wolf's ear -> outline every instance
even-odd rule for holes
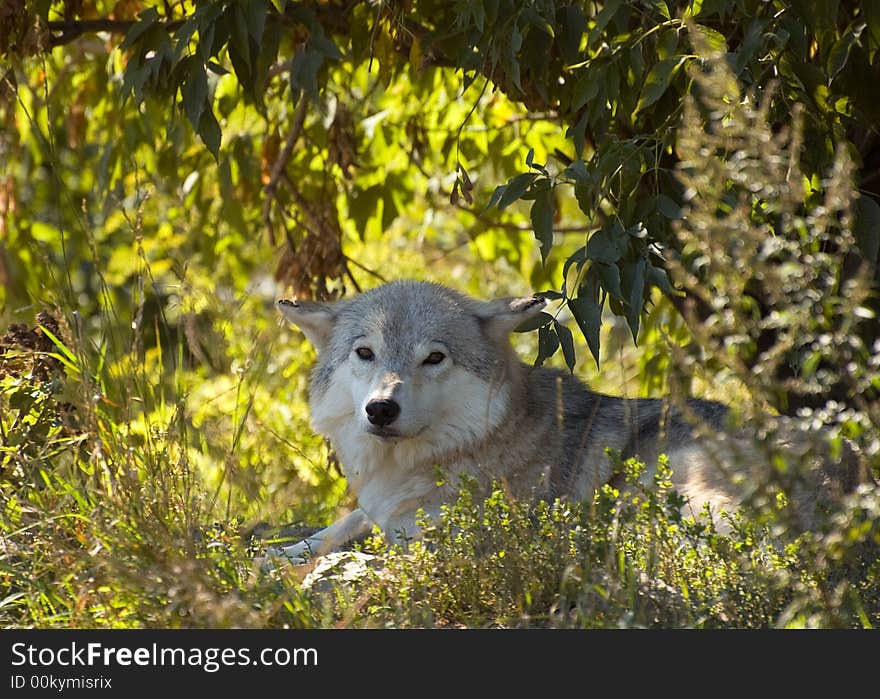
[[[546,299],[539,297],[520,297],[502,298],[478,303],[477,316],[483,323],[490,335],[498,339],[504,339],[519,326],[542,311],[546,304]]]
[[[329,341],[335,321],[335,315],[330,305],[326,304],[305,301],[301,302],[286,300],[279,300],[276,305],[279,310],[287,320],[302,330],[306,337],[315,347],[318,351],[322,351]]]

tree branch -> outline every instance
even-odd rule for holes
[[[73,19],[58,21],[48,21],[46,25],[50,35],[48,45],[50,49],[67,44],[84,35],[98,33],[125,34],[139,21],[116,19],[104,17],[95,19]],[[310,8],[320,24],[337,32],[344,32],[347,28],[347,16],[353,7],[365,0],[344,0],[336,5],[325,0],[314,3]],[[290,10],[284,14],[278,14],[276,10],[270,7],[269,11],[271,19],[289,24],[303,25],[301,17]],[[192,15],[180,19],[159,21],[154,25],[170,32],[176,30],[192,17]]]
[[[265,199],[263,204],[262,213],[263,222],[269,232],[270,242],[274,247],[275,241],[274,228],[271,222],[271,209],[272,203],[276,198],[276,192],[279,181],[290,158],[293,150],[302,132],[309,101],[307,96],[303,93],[293,115],[293,120],[284,145],[272,166],[269,181],[264,188]]]
[[[69,43],[84,35],[98,33],[125,34],[138,22],[134,20],[118,20],[106,18],[88,20],[52,21],[47,22],[47,27],[50,33],[49,45],[50,49]],[[181,19],[155,23],[156,25],[170,32],[180,27],[187,20]]]
[[[457,203],[453,205],[460,210],[466,212],[475,218],[476,220],[490,228],[497,228],[520,232],[533,232],[533,228],[530,225],[496,220],[486,217],[479,212],[475,211],[467,205]],[[561,234],[584,233],[590,232],[597,229],[597,225],[575,225],[571,226],[553,226],[552,232]]]

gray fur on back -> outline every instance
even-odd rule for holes
[[[649,460],[666,447],[693,441],[696,426],[710,427],[715,431],[720,430],[728,412],[728,408],[720,403],[697,399],[685,400],[685,415],[667,399],[627,399],[590,391],[580,380],[563,371],[536,366],[528,371],[526,411],[534,416],[544,416],[548,438],[543,443],[555,445],[550,476],[551,496],[572,494],[579,470],[592,463],[596,469],[594,488],[608,482],[614,474],[607,471],[611,463],[603,456],[605,449],[612,449],[623,461],[633,456]],[[588,493],[576,493],[583,498]]]

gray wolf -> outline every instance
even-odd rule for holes
[[[278,301],[279,310],[318,350],[309,388],[312,427],[331,441],[359,507],[330,526],[303,541],[276,552],[295,562],[334,550],[378,527],[390,542],[404,542],[418,535],[417,510],[437,519],[443,503],[455,498],[455,487],[463,474],[483,488],[500,481],[517,497],[586,499],[599,487],[614,480],[619,462],[609,452],[655,464],[660,451],[668,454],[675,486],[695,513],[707,505],[715,514],[737,510],[739,495],[725,464],[733,463],[737,445],[699,439],[700,430],[721,435],[728,409],[719,403],[691,398],[676,407],[663,399],[626,399],[596,393],[564,371],[527,365],[518,359],[509,343],[511,332],[546,306],[539,296],[480,301],[435,283],[398,281],[334,303]]]

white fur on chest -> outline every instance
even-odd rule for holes
[[[413,511],[418,508],[420,501],[436,489],[436,476],[422,466],[425,455],[418,445],[411,445],[406,442],[386,443],[366,434],[355,424],[351,424],[330,437],[342,465],[350,488],[357,498],[359,505],[378,526],[385,530],[389,521],[404,511]]]

